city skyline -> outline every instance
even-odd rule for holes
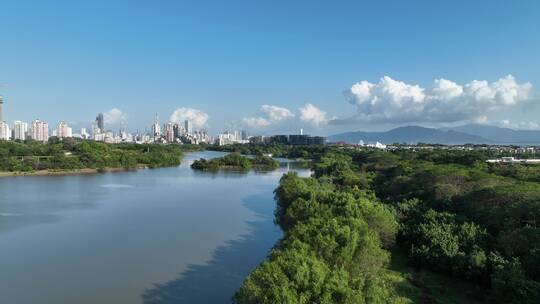
[[[289,133],[302,127],[310,132],[326,135],[353,130],[386,130],[402,125],[443,126],[473,122],[522,129],[540,129],[537,87],[540,83],[540,63],[536,55],[539,49],[540,3],[525,0],[516,3],[476,1],[472,3],[461,1],[434,5],[421,2],[381,4],[346,1],[336,4],[307,2],[266,4],[241,1],[231,6],[220,4],[157,2],[80,3],[75,5],[61,1],[52,6],[34,0],[22,6],[8,1],[0,13],[0,32],[3,38],[3,54],[0,58],[0,92],[6,99],[5,121],[41,119],[52,122],[65,121],[74,126],[88,126],[93,120],[93,113],[104,113],[111,124],[125,124],[131,130],[142,129],[153,123],[152,112],[164,118],[179,117],[188,119],[214,133],[229,129],[245,129],[262,134]],[[412,12],[418,17],[411,21]]]

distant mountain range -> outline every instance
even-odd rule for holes
[[[499,143],[518,144],[540,144],[540,130],[516,130],[512,129],[486,125],[476,124],[468,124],[462,126],[451,128],[451,130],[479,136],[495,141]]]
[[[540,145],[540,131],[530,130],[516,130],[505,128],[476,124],[469,124],[451,128],[429,128],[417,126],[410,126],[400,127],[384,132],[366,132],[362,131],[352,132],[348,132],[329,136],[328,142],[338,142],[357,143],[362,139],[365,143],[378,141],[385,144],[398,143],[407,143],[412,144],[419,143],[460,144],[470,143],[477,144],[503,144]]]

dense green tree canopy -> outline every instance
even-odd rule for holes
[[[97,169],[102,168],[134,168],[138,166],[157,167],[179,165],[182,151],[197,148],[192,146],[145,144],[106,144],[101,142],[70,139],[57,140],[53,139],[48,143],[43,143],[32,141],[21,142],[13,141],[0,141],[0,171],[8,171],[12,172],[21,171],[52,170],[73,170],[87,168]]]
[[[236,303],[389,303],[403,300],[408,297],[396,297],[400,292],[398,287],[389,283],[385,274],[390,255],[387,250],[396,246],[408,256],[409,263],[418,269],[427,269],[476,285],[475,300],[493,303],[537,303],[540,296],[540,209],[540,166],[530,165],[486,164],[485,159],[505,155],[488,149],[481,151],[452,150],[441,147],[437,149],[416,151],[400,150],[389,152],[372,149],[349,149],[340,147],[308,148],[294,147],[305,152],[302,156],[313,160],[313,178],[300,178],[294,173],[284,174],[275,193],[276,202],[275,221],[284,231],[284,236],[270,253],[268,259],[250,274],[234,298]],[[291,147],[251,145],[241,153],[268,153],[272,148],[277,155],[290,156]]]

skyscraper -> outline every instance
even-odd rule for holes
[[[18,121],[18,120],[14,122],[13,129],[13,139],[16,140],[25,140],[27,136],[28,129],[28,125],[26,122]]]
[[[159,123],[159,117],[157,113],[156,113],[155,117],[155,121],[153,125],[152,126],[152,134],[155,140],[161,136],[161,127]]]
[[[188,135],[191,135],[193,131],[192,125],[192,121],[188,119],[189,120],[185,120],[185,130]]]
[[[165,134],[165,140],[170,143],[174,141],[174,134],[173,123],[170,122],[165,125],[164,136]]]
[[[175,123],[173,126],[174,138],[179,138],[184,135],[184,128],[181,124]]]
[[[96,118],[96,124],[98,129],[102,132],[104,132],[105,131],[104,126],[104,117],[103,113],[99,113],[97,117]]]
[[[4,121],[3,112],[3,103],[4,105],[3,97],[4,96],[0,95],[0,122],[3,122]]]

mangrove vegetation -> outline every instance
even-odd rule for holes
[[[302,178],[293,173],[284,174],[275,192],[276,204],[275,221],[283,230],[284,236],[273,248],[265,261],[250,273],[234,297],[234,303],[537,303],[540,298],[540,166],[529,165],[488,164],[484,161],[494,153],[486,151],[453,151],[442,148],[429,151],[398,150],[389,152],[372,149],[329,147],[306,156],[315,160],[312,177]]]

